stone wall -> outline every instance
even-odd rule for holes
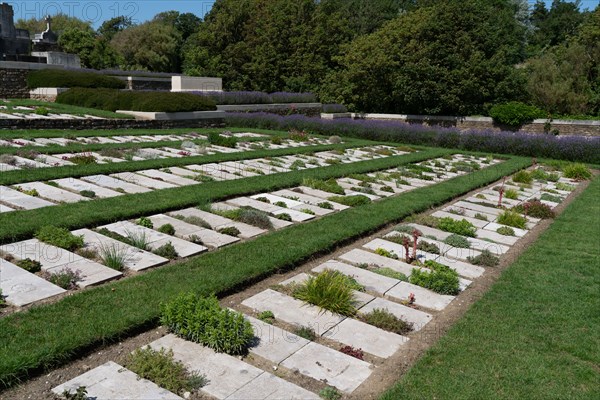
[[[25,99],[29,98],[29,90],[27,86],[27,76],[30,70],[26,69],[8,69],[0,68],[0,98],[4,98]]]
[[[95,120],[97,119],[83,120],[35,119],[29,120],[21,119],[17,120],[13,119],[0,119],[0,130],[5,129],[50,129],[81,130],[96,129],[100,130],[107,129],[158,129],[181,128],[225,128],[225,123],[223,118],[216,118],[214,119],[190,120],[130,120],[126,119],[110,120]]]
[[[217,108],[221,111],[231,112],[252,113],[264,112],[284,116],[296,114],[300,114],[312,117],[319,117],[321,114],[321,109],[322,105],[319,103],[299,103],[295,104],[267,104],[245,105],[218,105]]]

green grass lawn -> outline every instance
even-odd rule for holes
[[[446,202],[459,195],[492,182],[529,165],[530,160],[522,158],[514,158],[507,161],[473,173],[431,186],[422,188],[360,207],[350,209],[304,224],[300,224],[239,244],[126,279],[74,294],[54,304],[38,306],[22,313],[14,314],[0,320],[0,387],[14,385],[34,371],[39,371],[77,357],[81,352],[124,336],[139,329],[156,326],[158,322],[159,304],[184,291],[192,291],[204,295],[224,293],[250,281],[299,264],[317,254],[322,253],[369,233],[387,224],[396,222],[409,215]]]
[[[15,113],[24,113],[22,114],[36,113],[36,111],[18,110],[14,110],[14,107],[22,106],[40,108],[45,108],[49,113],[56,114],[66,114],[80,116],[90,115],[110,119],[133,119],[133,116],[107,111],[89,108],[80,107],[62,104],[29,99],[12,99],[5,103],[1,103],[9,108],[6,110],[0,110],[1,112],[10,114]]]
[[[600,177],[591,185],[514,264],[507,269],[489,292],[468,311],[464,318],[419,361],[398,384],[383,396],[382,400],[410,399],[600,399]]]

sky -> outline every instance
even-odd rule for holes
[[[176,10],[182,13],[190,12],[202,17],[209,11],[214,3],[214,0],[145,0],[141,1],[131,0],[127,1],[109,0],[40,0],[36,1],[14,0],[0,0],[12,4],[15,12],[15,20],[22,19],[39,18],[48,14],[53,15],[61,12],[91,22],[95,28],[99,27],[103,21],[122,15],[130,16],[134,22],[139,23],[152,19],[159,12],[171,10]],[[599,0],[581,0],[582,8],[594,9],[598,4]],[[553,0],[545,0],[549,7]],[[535,0],[530,0],[531,4],[535,4]]]

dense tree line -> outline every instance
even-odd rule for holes
[[[529,9],[527,0],[218,0],[203,20],[192,14],[173,11],[158,14],[153,20],[137,25],[122,16],[107,21],[96,31],[83,21],[63,16],[56,17],[54,27],[61,31],[60,43],[65,50],[79,54],[85,67],[135,69],[223,77],[226,90],[316,92],[323,102],[342,102],[354,110],[405,113],[452,114],[462,115],[486,113],[493,104],[516,100],[533,104],[552,114],[599,114],[600,110],[600,6],[592,11],[581,11],[579,1],[554,0],[550,6],[539,0]],[[18,26],[39,31],[43,21],[18,21]]]

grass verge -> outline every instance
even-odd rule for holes
[[[325,252],[377,229],[386,224],[396,222],[409,215],[446,202],[459,195],[492,182],[529,165],[530,159],[514,158],[503,163],[448,181],[331,215],[310,223],[297,225],[239,244],[133,277],[74,294],[54,304],[36,307],[24,312],[11,315],[0,321],[0,388],[13,385],[30,373],[63,363],[96,346],[119,338],[134,330],[157,325],[160,304],[183,292],[189,291],[204,295],[223,293],[279,270],[295,266],[316,254]]]
[[[41,226],[54,225],[59,221],[61,226],[70,229],[75,229],[109,223],[129,218],[133,218],[195,206],[230,197],[268,191],[300,185],[305,178],[325,179],[357,173],[362,173],[384,169],[448,154],[448,150],[437,149],[367,161],[256,177],[238,179],[233,181],[213,182],[116,197],[76,203],[59,205],[26,211],[18,211],[0,214],[0,244],[28,238]]]
[[[25,114],[35,114],[35,111],[19,110],[14,110],[13,107],[23,106],[40,108],[41,107],[45,108],[49,113],[56,114],[66,114],[80,116],[90,115],[110,119],[133,119],[133,117],[129,115],[116,113],[114,112],[82,107],[68,105],[51,102],[47,102],[38,100],[24,99],[13,99],[6,103],[5,104],[9,109],[2,111],[10,114],[14,112]]]
[[[497,283],[467,313],[407,374],[401,381],[383,396],[382,400],[447,398],[466,399],[585,399],[600,398],[600,297],[597,292],[600,285],[600,228],[600,178],[596,178],[587,190],[564,211],[544,234],[503,274]]]

